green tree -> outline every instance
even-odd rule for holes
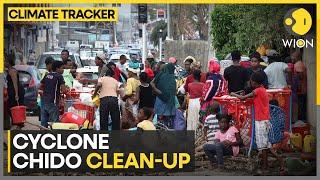
[[[157,22],[151,33],[150,39],[156,47],[159,43],[159,32],[161,28],[162,31],[162,40],[166,40],[165,39],[167,35],[167,24],[164,20],[160,20],[162,21]]]
[[[293,6],[287,5],[216,5],[211,13],[212,23],[212,28],[211,33],[213,40],[213,45],[217,52],[217,58],[222,59],[233,50],[239,50],[244,54],[248,54],[258,48],[262,43],[281,52],[284,51],[284,47],[281,42],[281,39],[291,36],[286,31],[283,25],[283,18],[285,14]]]

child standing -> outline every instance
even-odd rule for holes
[[[270,128],[270,124],[269,119],[270,121],[269,102],[269,97],[263,85],[264,79],[263,75],[261,73],[255,72],[257,73],[252,74],[250,82],[251,82],[251,85],[254,90],[250,93],[244,96],[239,95],[235,93],[231,93],[231,95],[237,97],[242,100],[248,98],[253,97],[253,103],[255,111],[255,118],[254,116],[255,124],[255,138],[257,146],[259,152],[262,152],[262,164],[263,162],[262,168],[265,174],[268,167],[268,151],[271,150],[271,144],[268,138],[268,133]],[[277,154],[273,151],[270,152],[275,156],[276,156],[279,161],[283,161],[282,160],[279,156],[275,155]]]
[[[218,164],[218,168],[222,168],[224,164],[223,160],[223,156],[230,155],[237,156],[239,152],[239,147],[242,143],[242,142],[239,131],[233,126],[230,126],[230,122],[232,118],[231,116],[224,114],[217,114],[217,117],[219,125],[219,130],[215,134],[215,141],[214,139],[215,144],[205,144],[203,148],[205,153],[209,158],[212,163],[216,162]]]
[[[41,80],[45,78],[44,77],[49,73],[52,72],[52,65],[54,61],[54,59],[50,56],[48,56],[45,60],[46,69],[45,70],[41,75]],[[43,101],[42,97],[43,95],[43,91],[39,89],[38,93],[39,93],[37,101],[40,107],[40,110],[43,109]],[[41,118],[42,114],[40,112],[39,120],[41,123],[42,116]]]
[[[49,126],[48,125],[48,122],[57,122],[59,119],[59,110],[60,90],[62,91],[60,92],[66,92],[67,90],[62,74],[63,72],[63,63],[60,61],[54,61],[52,65],[52,72],[49,72],[42,80],[40,89],[43,90],[42,104],[41,115],[41,125],[45,127]]]
[[[41,74],[41,80],[50,72],[52,71],[52,65],[54,61],[54,59],[50,56],[48,56],[45,60],[46,69],[45,69],[44,73]]]
[[[252,74],[256,72],[258,72],[262,74],[264,79],[263,84],[266,89],[268,88],[268,78],[267,76],[261,67],[260,62],[263,62],[259,53],[258,52],[254,52],[249,56],[251,60],[251,67],[247,69],[249,77],[251,77]],[[246,94],[250,93],[253,90],[250,84],[250,81],[248,81],[247,86],[245,89]]]

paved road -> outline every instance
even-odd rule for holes
[[[38,117],[36,116],[27,116],[26,122],[28,122],[23,125],[25,126],[20,129],[23,130],[39,130],[39,129],[38,125],[39,127],[41,123],[40,122]],[[17,126],[13,126],[12,129],[16,129],[18,128]]]

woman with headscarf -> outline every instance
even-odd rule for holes
[[[138,114],[138,105],[136,102],[136,91],[140,84],[139,78],[138,77],[139,69],[131,68],[130,65],[128,69],[127,67],[128,77],[127,82],[126,82],[124,90],[124,95],[122,98],[122,99],[125,103],[125,107],[121,110],[123,110],[122,117],[122,122],[126,122],[129,123],[130,127],[130,128],[135,126],[137,122],[136,123],[136,118]]]
[[[165,65],[160,73],[159,72],[151,83],[150,83],[153,89],[157,96],[156,99],[154,107],[155,107],[155,114],[157,114],[158,118],[158,120],[172,130],[173,126],[173,121],[176,111],[175,103],[176,87],[176,83],[174,75],[175,66],[171,63],[170,63],[166,65]]]
[[[144,70],[146,73],[149,79],[152,80],[154,77],[154,73],[149,62],[147,61],[145,61],[145,70]]]
[[[184,74],[181,76],[186,77],[192,74],[191,65],[191,64],[196,62],[195,58],[191,56],[189,56],[185,58],[184,62],[185,70],[185,74]]]
[[[213,58],[209,60],[208,65],[209,72],[207,74],[207,79],[203,88],[202,98],[201,99],[200,120],[203,123],[206,117],[212,113],[213,109],[210,108],[214,106],[212,106],[214,102],[213,97],[217,96],[221,96],[225,94],[227,94],[227,83],[226,81],[220,73],[220,66],[215,58]]]

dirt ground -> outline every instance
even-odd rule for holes
[[[14,173],[9,175],[18,176],[22,176],[26,175],[31,176],[47,176],[45,175],[54,176],[116,176],[131,176],[135,175],[142,176],[148,175],[167,176],[254,176],[259,174],[256,174],[256,169],[258,165],[257,157],[253,157],[250,159],[243,155],[239,157],[225,158],[225,169],[220,169],[212,168],[209,162],[204,155],[201,159],[196,159],[194,172],[178,172],[172,173],[168,172],[164,173],[150,173],[146,174],[134,173],[107,173],[103,172],[81,173],[70,172],[64,173],[59,172],[43,173],[33,173],[29,174],[23,173]],[[37,117],[28,117],[26,121],[30,123],[26,123],[22,130],[39,130],[39,127],[34,125],[41,125]],[[270,157],[269,162],[270,167],[269,172],[267,175],[272,176],[280,176],[279,167],[279,163]],[[298,157],[301,155],[298,153],[292,153],[288,154],[282,154],[282,157]],[[4,151],[4,172],[7,172],[6,166],[7,164],[7,151]],[[283,175],[288,175],[287,173]],[[6,135],[5,138],[6,143]]]

